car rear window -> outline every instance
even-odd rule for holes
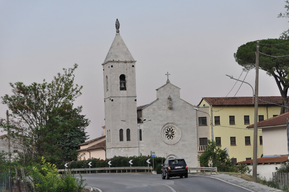
[[[184,160],[182,159],[178,160],[178,159],[174,160],[170,160],[169,163],[170,166],[177,165],[185,165],[186,164]]]

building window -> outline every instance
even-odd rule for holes
[[[250,136],[245,136],[245,145],[251,145],[250,140]]]
[[[206,126],[207,124],[207,118],[205,117],[200,117],[198,118],[199,120],[199,126]]]
[[[236,137],[230,137],[230,142],[231,146],[236,146]]]
[[[250,156],[249,158],[246,158],[246,162],[248,160],[251,160]]]
[[[142,131],[143,130],[139,129],[139,140],[142,141]]]
[[[106,91],[110,90],[108,88],[108,76],[106,76]]]
[[[263,144],[262,136],[259,136],[259,139],[260,145],[264,145]]]
[[[127,129],[126,132],[127,141],[130,141],[130,129]]]
[[[220,125],[220,116],[214,116],[214,119],[215,125]]]
[[[217,137],[215,138],[216,144],[216,146],[221,146],[221,137]]]
[[[244,115],[244,123],[245,125],[250,124],[249,116],[248,115]]]
[[[235,125],[235,116],[229,116],[229,124],[231,125]]]
[[[264,115],[259,115],[259,122],[264,120]]]
[[[119,140],[122,141],[123,141],[123,129],[120,129],[119,132]]]
[[[231,160],[232,164],[236,164],[237,162],[237,158],[231,158]]]
[[[120,90],[126,90],[126,78],[124,74],[120,75],[119,80],[120,78]]]
[[[207,138],[199,138],[199,145],[207,145]]]

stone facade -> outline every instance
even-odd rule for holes
[[[198,139],[197,112],[194,106],[180,98],[180,88],[170,83],[169,77],[167,77],[167,82],[157,90],[157,99],[150,104],[137,108],[136,86],[135,67],[135,61],[129,51],[117,30],[117,32],[112,44],[103,64],[104,99],[105,113],[106,158],[111,158],[115,156],[124,156],[151,155],[153,151],[155,155],[161,157],[172,157],[185,158],[187,162],[188,166],[198,166]],[[206,131],[201,135],[207,138],[206,133],[209,133],[206,125]]]
[[[106,157],[111,158],[116,155],[127,156],[132,156],[137,155],[138,151],[137,129],[136,92],[135,65],[135,61],[126,46],[119,33],[117,33],[105,60],[103,64],[104,99],[105,105],[105,123],[107,139],[106,140]]]
[[[185,158],[189,166],[198,166],[197,134],[196,117],[196,110],[194,110],[194,106],[185,101],[180,98],[180,88],[179,88],[169,82],[157,90],[157,99],[153,102],[142,109],[142,119],[147,119],[141,125],[142,137],[140,153],[143,155],[150,155],[151,151],[155,152],[155,156]]]

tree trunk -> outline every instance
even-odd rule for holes
[[[289,103],[288,98],[289,97],[285,96],[282,95],[283,102],[282,103],[280,114],[281,114],[285,113],[289,111]]]

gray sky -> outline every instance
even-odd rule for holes
[[[0,0],[0,96],[11,93],[9,82],[15,82],[19,81],[28,84],[35,82],[41,83],[44,78],[49,82],[58,72],[62,72],[62,68],[71,68],[75,62],[79,65],[76,74],[75,83],[84,86],[82,96],[76,100],[76,105],[83,105],[83,113],[92,121],[87,130],[91,138],[100,136],[104,122],[104,114],[102,64],[115,36],[115,21],[117,17],[120,22],[120,33],[128,48],[136,61],[136,72],[138,105],[148,104],[156,99],[156,89],[162,86],[166,81],[165,73],[170,72],[170,82],[181,88],[181,97],[192,104],[197,105],[203,97],[224,97],[229,93],[235,82],[224,75],[228,74],[238,77],[243,70],[235,61],[233,55],[239,46],[247,42],[259,39],[278,38],[283,31],[289,28],[287,18],[277,18],[278,13],[285,11],[285,0],[209,0],[205,1],[189,0],[175,1],[171,0],[145,1],[125,0],[119,1],[77,0],[45,0],[41,1],[31,0]],[[273,78],[260,71],[260,82],[259,95],[266,96],[275,96],[280,94]],[[252,96],[252,89],[247,85],[243,85],[236,95],[239,83],[228,96]],[[245,80],[254,86],[255,82],[255,70],[251,70]],[[0,103],[0,117],[5,118],[5,112],[8,108]]]

